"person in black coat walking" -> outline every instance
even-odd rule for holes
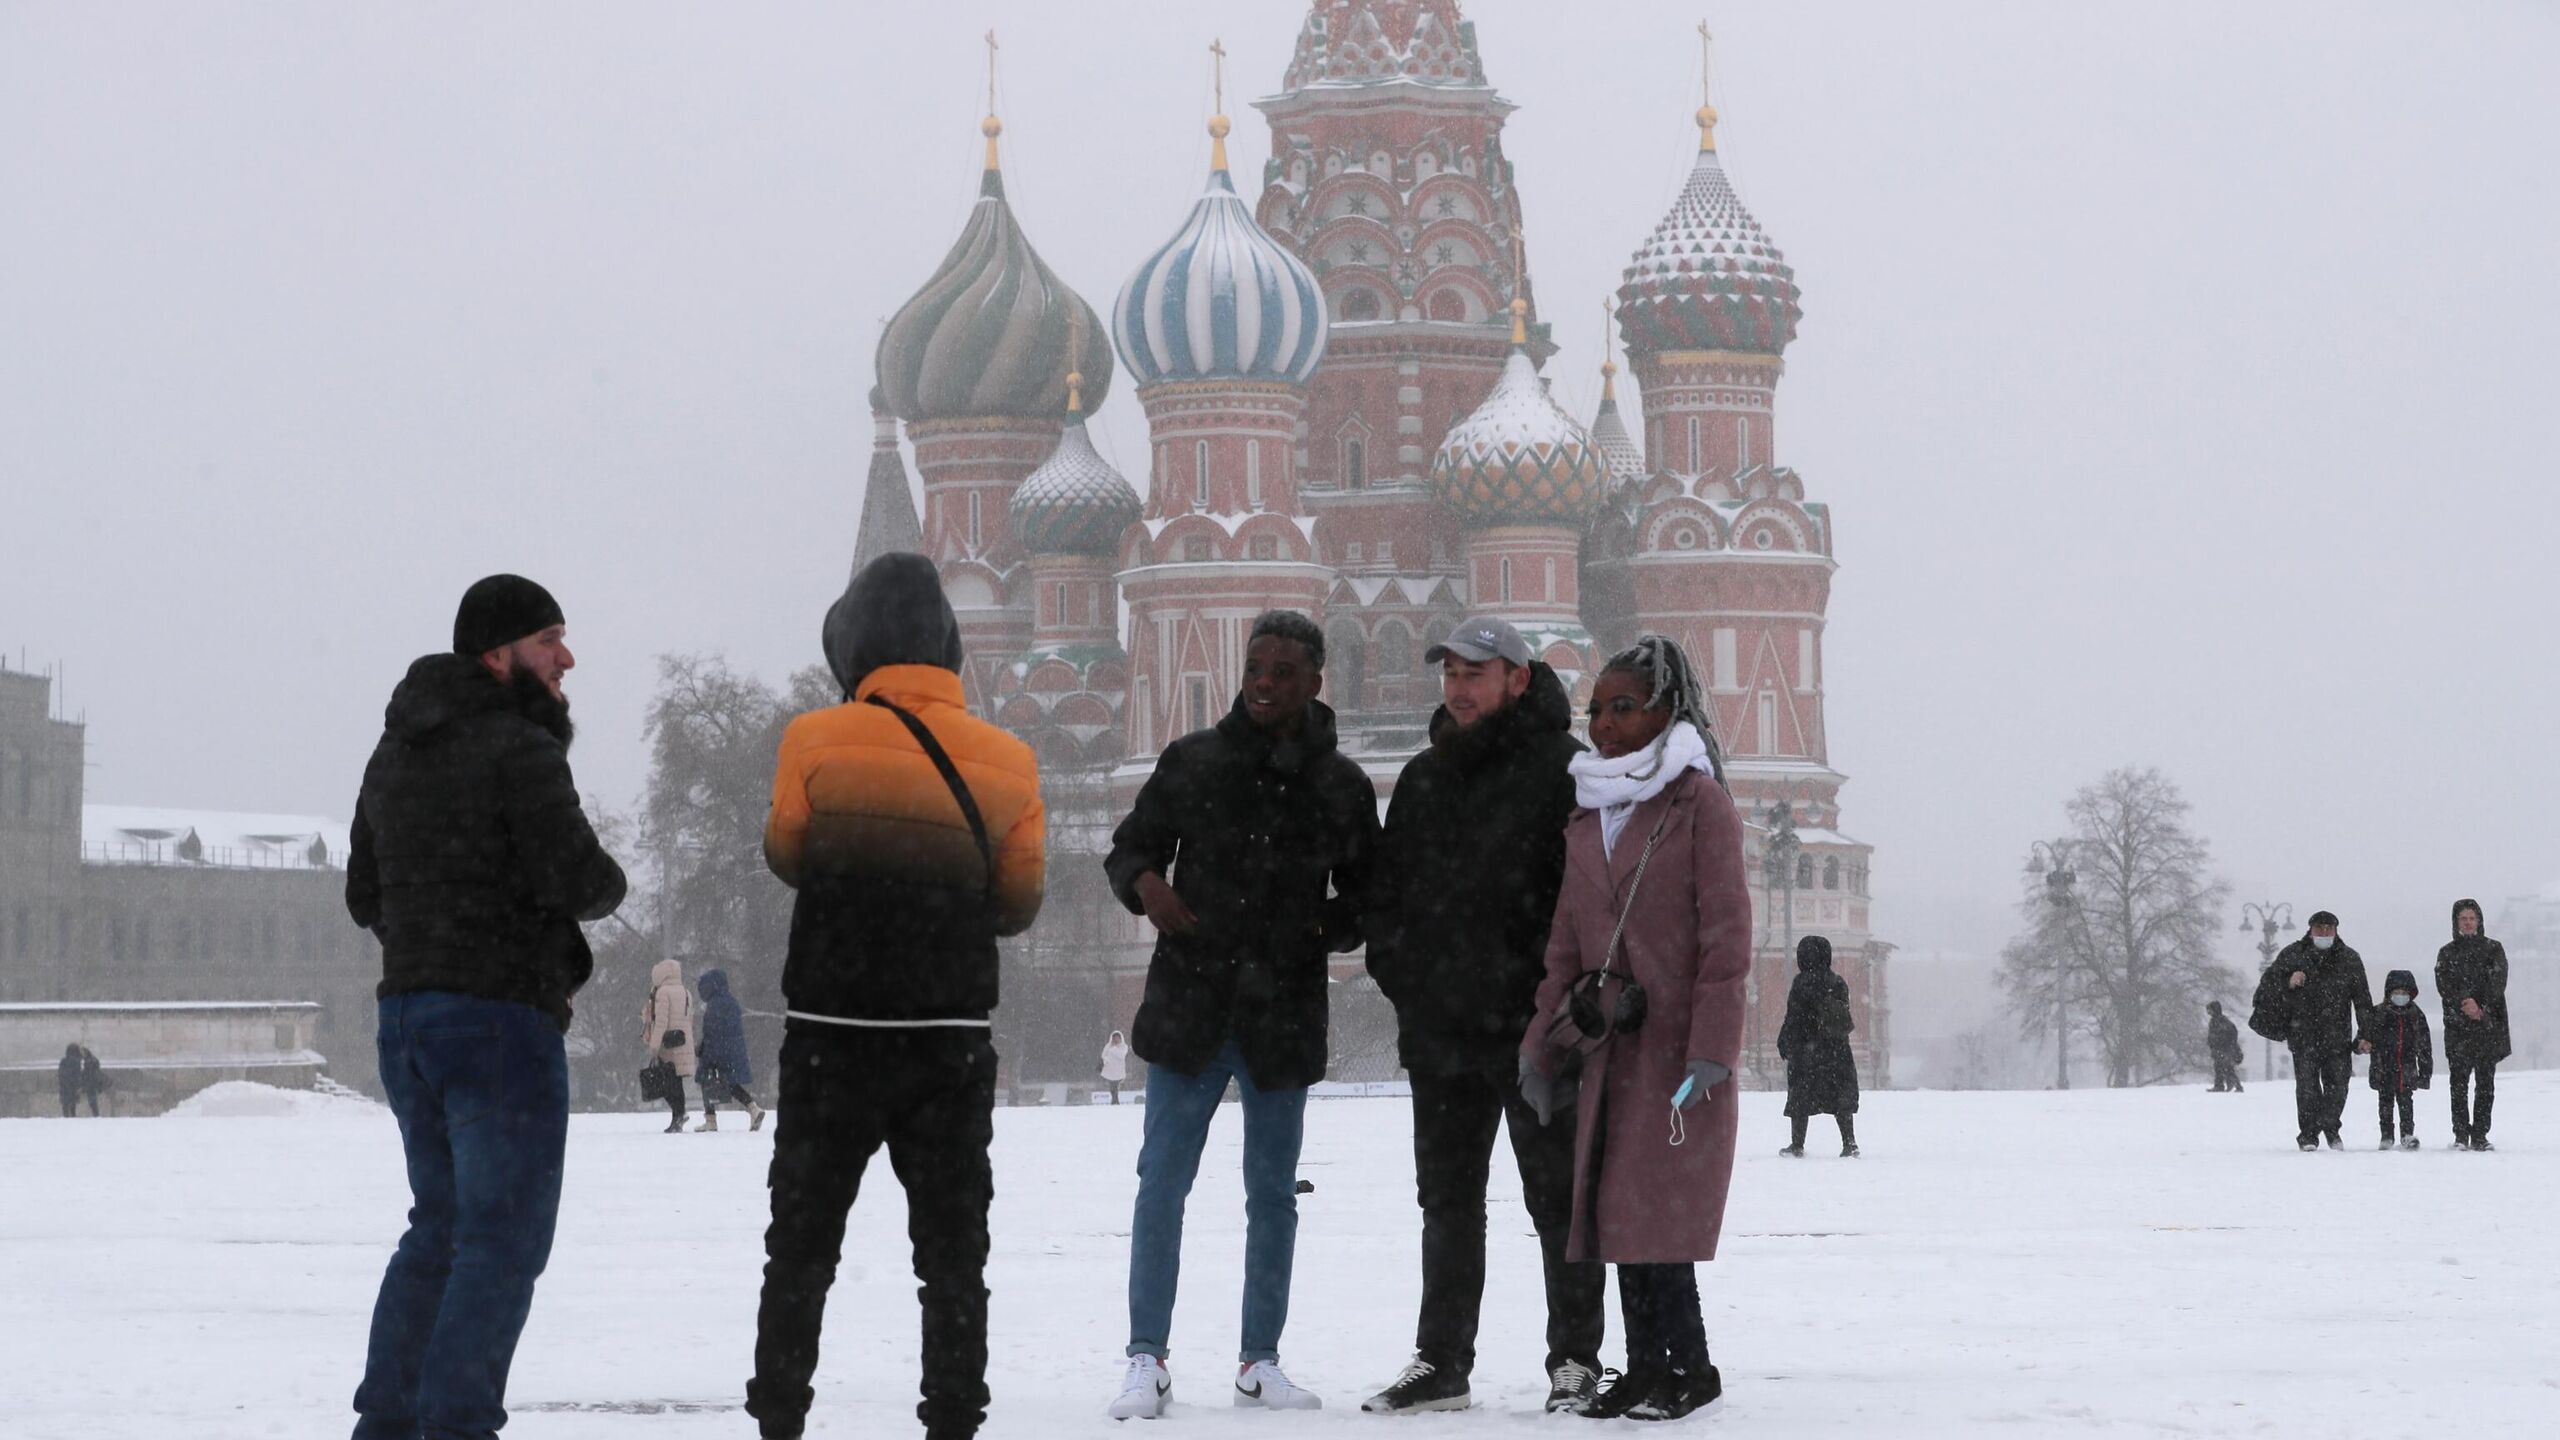
[[[750,1117],[750,1131],[760,1130],[765,1112],[749,1091],[755,1077],[746,1039],[742,1010],[731,989],[725,970],[714,968],[703,971],[696,986],[701,1001],[698,1022],[701,1033],[696,1041],[697,1082],[702,1095],[705,1115],[698,1131],[716,1131],[716,1105],[725,1098],[745,1107]]]
[[[2220,1000],[2208,1001],[2207,1050],[2213,1069],[2212,1093],[2237,1093],[2243,1090],[2240,1073],[2244,1056],[2237,1026],[2225,1015]]]
[[[1329,956],[1357,948],[1378,832],[1375,789],[1361,768],[1338,750],[1333,712],[1319,701],[1325,639],[1310,619],[1276,610],[1259,617],[1250,631],[1242,690],[1226,718],[1167,747],[1114,836],[1105,867],[1116,897],[1159,932],[1130,1044],[1149,1067],[1130,1255],[1128,1367],[1110,1413],[1119,1418],[1158,1416],[1171,1390],[1165,1360],[1179,1273],[1182,1215],[1211,1121],[1231,1079],[1242,1096],[1247,1223],[1243,1330],[1236,1404],[1310,1408],[1318,1402],[1278,1369],[1278,1343],[1286,1319],[1296,1228],[1296,1173],[1307,1090],[1326,1070]]]
[[[2393,970],[2386,976],[2385,1001],[2366,1025],[2365,1034],[2372,1047],[2368,1083],[2377,1094],[2380,1129],[2380,1148],[2420,1148],[2414,1129],[2414,1091],[2429,1087],[2434,1065],[2434,1045],[2426,1015],[2416,1006],[2417,982],[2411,971]],[[2394,1119],[2396,1111],[2399,1138],[2395,1142]]]
[[[2451,1077],[2449,1085],[2455,1148],[2487,1152],[2497,1064],[2512,1052],[2506,996],[2508,962],[2501,943],[2486,936],[2479,903],[2464,898],[2453,907],[2455,937],[2439,951],[2435,972],[2436,987],[2444,1008],[2445,1050]],[[2477,1080],[2476,1109],[2471,1099],[2471,1086]]]
[[[1790,986],[1786,1011],[1776,1043],[1787,1067],[1788,1097],[1784,1112],[1791,1121],[1791,1141],[1780,1153],[1801,1158],[1811,1116],[1826,1114],[1836,1117],[1845,1158],[1859,1155],[1853,1118],[1859,1106],[1859,1082],[1849,1038],[1855,1029],[1845,980],[1833,971],[1831,945],[1825,936],[1804,936],[1797,945],[1798,972]]]
[[[2370,1049],[2361,1032],[2374,1007],[2362,957],[2339,937],[2337,916],[2325,910],[2313,914],[2306,935],[2287,946],[2261,975],[2253,1000],[2252,1028],[2271,1038],[2284,1038],[2294,1058],[2299,1149],[2316,1150],[2324,1137],[2331,1149],[2344,1148],[2339,1131],[2355,1054]]]
[[[57,1086],[63,1118],[75,1118],[78,1104],[85,1090],[90,1100],[92,1116],[97,1115],[96,1090],[84,1087],[84,1079],[95,1058],[82,1046],[75,1041],[67,1046],[64,1055],[57,1065]]]
[[[1430,721],[1431,743],[1401,771],[1385,820],[1367,920],[1368,970],[1396,1009],[1400,1058],[1410,1077],[1417,1195],[1423,1218],[1421,1298],[1414,1367],[1363,1408],[1378,1412],[1452,1406],[1468,1398],[1485,1279],[1487,1186],[1497,1128],[1506,1125],[1544,1264],[1549,1410],[1578,1409],[1596,1394],[1605,1328],[1605,1269],[1567,1260],[1577,1120],[1568,1103],[1544,1126],[1523,1091],[1521,1042],[1532,1015],[1566,860],[1565,827],[1575,808],[1571,697],[1514,627],[1498,619],[1463,620],[1424,660],[1441,667],[1445,702]]]

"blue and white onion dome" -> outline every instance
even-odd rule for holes
[[[1450,429],[1434,457],[1431,472],[1436,498],[1470,526],[1517,524],[1582,524],[1589,520],[1606,488],[1602,456],[1583,427],[1553,400],[1528,355],[1525,342],[1526,300],[1513,300],[1513,345],[1500,376],[1482,404]]]
[[[1258,225],[1232,184],[1225,155],[1226,116],[1212,119],[1213,159],[1206,189],[1179,232],[1131,275],[1113,308],[1112,329],[1121,359],[1139,384],[1221,379],[1243,379],[1304,386],[1316,370],[1325,349],[1328,317],[1314,273]]]
[[[1019,485],[1009,503],[1009,513],[1018,537],[1030,553],[1056,555],[1110,555],[1116,553],[1122,534],[1142,516],[1141,500],[1129,482],[1097,452],[1090,439],[1081,409],[1081,375],[1070,375],[1070,411],[1054,452]]]

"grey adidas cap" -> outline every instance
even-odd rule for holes
[[[1490,617],[1462,620],[1445,641],[1432,646],[1425,652],[1424,663],[1435,666],[1451,656],[1480,663],[1498,658],[1526,668],[1533,660],[1528,643],[1512,625],[1500,619]]]

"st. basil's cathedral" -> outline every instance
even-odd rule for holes
[[[1100,314],[1041,261],[1007,204],[992,113],[976,206],[941,267],[888,323],[877,352],[876,439],[855,564],[892,549],[933,557],[965,632],[970,703],[1036,746],[1051,804],[1051,901],[1006,984],[1091,995],[1053,1067],[1067,1075],[1135,1011],[1152,935],[1111,901],[1100,876],[1110,832],[1168,741],[1221,719],[1238,691],[1250,623],[1275,606],[1314,616],[1327,636],[1326,690],[1344,745],[1388,799],[1440,696],[1421,653],[1465,615],[1490,612],[1514,623],[1582,701],[1606,655],[1648,630],[1673,636],[1702,666],[1732,792],[1749,822],[1758,943],[1746,1078],[1783,1084],[1775,1043],[1800,934],[1827,935],[1854,1002],[1858,1062],[1869,1085],[1889,1081],[1888,950],[1869,930],[1869,847],[1844,835],[1823,716],[1823,643],[1835,545],[1830,512],[1776,456],[1774,393],[1801,313],[1794,271],[1733,190],[1715,148],[1716,111],[1698,109],[1699,150],[1679,197],[1629,260],[1613,309],[1641,403],[1640,445],[1603,359],[1602,400],[1587,425],[1556,404],[1539,372],[1555,356],[1525,261],[1523,203],[1501,133],[1512,106],[1492,88],[1457,0],[1316,0],[1278,93],[1255,104],[1271,125],[1271,155],[1250,205],[1227,165],[1228,117],[1215,116],[1201,195]],[[1352,957],[1337,968],[1337,1077],[1393,1066],[1392,1021]],[[1085,427],[1119,382],[1133,387],[1152,442],[1143,491],[1102,458]],[[919,517],[898,442],[901,423],[922,479]]]

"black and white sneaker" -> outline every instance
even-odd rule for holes
[[[1626,1372],[1607,1370],[1607,1380],[1593,1401],[1579,1412],[1584,1418],[1611,1419],[1626,1415],[1649,1398],[1654,1389],[1671,1377],[1667,1370],[1657,1364],[1653,1366],[1637,1366]]]
[[[1576,1360],[1567,1359],[1550,1370],[1550,1391],[1544,1406],[1546,1413],[1582,1414],[1597,1397],[1600,1376],[1597,1370]]]
[[[2308,1137],[2298,1138],[2298,1148],[2305,1153],[2317,1152],[2319,1144],[2316,1138]]]
[[[2325,1140],[2328,1147],[2333,1150],[2344,1150],[2342,1138],[2338,1132],[2330,1131],[2325,1134]]]
[[[1714,1402],[1721,1394],[1720,1373],[1710,1364],[1696,1372],[1670,1371],[1650,1394],[1626,1411],[1627,1418],[1640,1421],[1667,1421],[1682,1418]]]
[[[1362,1403],[1363,1413],[1392,1414],[1463,1410],[1472,1406],[1467,1376],[1416,1356],[1392,1384]]]
[[[2398,1146],[2403,1150],[2416,1150],[2421,1148],[2421,1143],[2417,1137],[2413,1135],[2403,1136]]]

